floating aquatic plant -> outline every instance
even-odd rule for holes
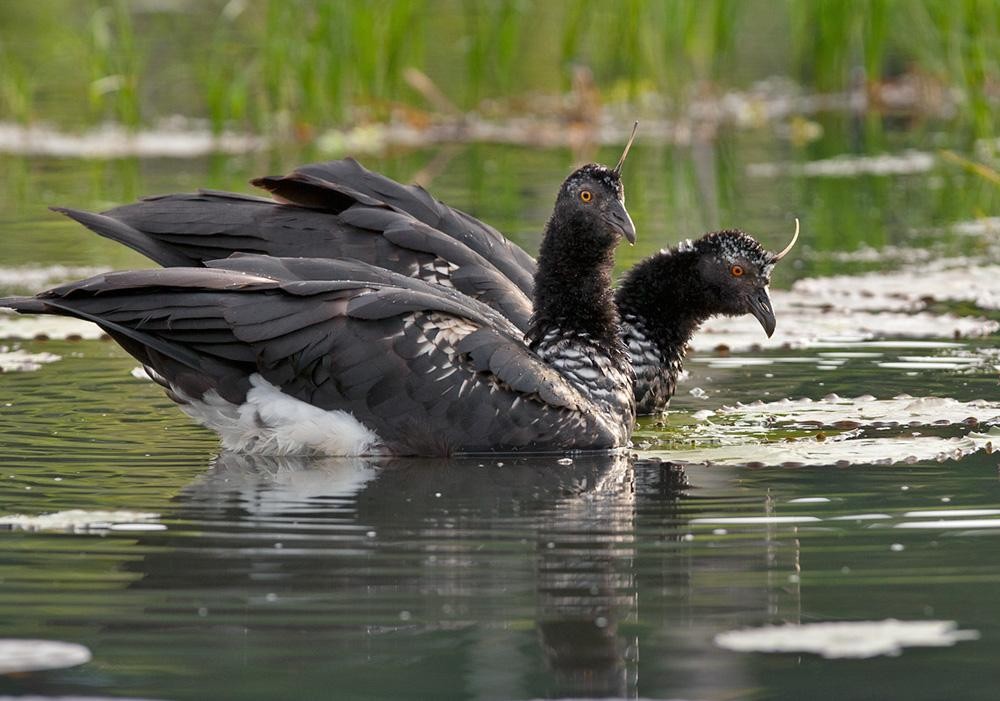
[[[739,652],[792,653],[811,653],[827,658],[868,658],[882,655],[897,656],[910,647],[950,647],[958,642],[976,640],[980,637],[977,631],[959,629],[957,622],[934,620],[906,621],[889,619],[881,621],[848,621],[775,625],[728,631],[715,636],[715,644],[723,648]]]

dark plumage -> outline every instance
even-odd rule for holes
[[[352,159],[304,166],[285,176],[264,177],[253,182],[269,190],[279,201],[209,191],[150,198],[100,214],[59,209],[98,233],[130,246],[162,265],[196,265],[240,251],[286,256],[352,257],[413,277],[449,286],[502,312],[519,330],[528,332],[537,266],[534,259],[487,224],[439,202],[418,186],[405,186],[366,169]],[[629,357],[637,372],[635,388],[639,414],[663,411],[673,394],[688,340],[703,320],[718,314],[756,314],[769,336],[774,327],[773,315],[759,315],[762,303],[770,310],[766,287],[775,258],[750,236],[737,232],[721,232],[649,257],[626,274],[617,292]],[[582,327],[590,323],[567,299],[567,308],[558,312]],[[743,260],[747,274],[738,279],[731,275],[728,260]],[[562,280],[573,275],[567,256],[555,256],[553,265],[562,265]]]
[[[484,225],[478,229],[458,228],[459,212],[443,219],[422,204],[424,199],[415,195],[410,206],[449,229],[445,232],[387,204],[345,186],[330,184],[322,208],[315,192],[310,190],[312,207],[280,205],[271,200],[214,191],[153,197],[100,214],[62,208],[55,208],[103,236],[125,244],[163,266],[196,266],[240,251],[282,257],[356,258],[425,281],[445,284],[496,307],[524,331],[532,313],[531,297],[536,264],[520,249]],[[515,249],[531,263],[525,266],[516,261]],[[471,239],[478,245],[472,248],[461,239]]]
[[[206,262],[207,268],[184,267],[105,274],[26,298],[0,299],[0,305],[22,312],[66,315],[94,321],[131,353],[188,413],[221,433],[225,447],[249,452],[358,454],[373,452],[432,455],[487,451],[528,451],[613,448],[626,444],[635,418],[631,374],[617,334],[618,322],[609,287],[614,248],[622,236],[634,240],[634,230],[623,205],[617,172],[589,165],[570,176],[561,188],[543,241],[552,255],[539,261],[538,276],[554,291],[535,300],[529,347],[521,330],[498,311],[460,292],[356,261],[276,258],[250,255]],[[255,238],[236,229],[230,235],[252,251]],[[132,237],[134,246],[166,253],[153,241]],[[364,215],[376,216],[386,205],[364,202]],[[580,315],[565,315],[565,296],[572,296]],[[583,329],[572,325],[582,318],[602,320]],[[570,285],[591,289],[594,294],[581,298]],[[298,212],[297,222],[308,221],[308,213]],[[572,271],[562,264],[573,259]]]
[[[767,290],[772,269],[777,259],[750,236],[740,231],[731,230],[708,234],[693,242],[686,242],[673,249],[662,251],[644,260],[627,272],[616,293],[616,302],[622,318],[622,332],[636,376],[637,412],[653,413],[664,410],[673,395],[690,339],[699,326],[711,316],[752,314],[759,320],[769,337],[773,332],[775,321]]]

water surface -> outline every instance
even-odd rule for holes
[[[1000,198],[988,184],[935,158],[918,172],[827,173],[804,164],[841,155],[901,154],[934,137],[950,147],[944,125],[871,131],[847,118],[829,117],[822,140],[798,149],[767,129],[724,135],[713,146],[635,148],[626,177],[629,207],[639,229],[640,245],[620,252],[620,266],[704,230],[740,225],[775,250],[788,240],[793,215],[803,220],[802,245],[774,274],[780,336],[769,343],[750,320],[722,321],[701,338],[669,418],[643,421],[630,456],[445,461],[267,460],[220,454],[213,435],[193,425],[151,384],[131,375],[135,363],[109,341],[44,338],[1,342],[10,350],[56,355],[31,370],[0,373],[0,517],[68,512],[123,512],[46,531],[23,525],[0,532],[0,636],[81,643],[92,651],[92,662],[63,670],[0,676],[0,694],[178,699],[352,698],[520,699],[585,696],[700,699],[993,698],[1000,650],[1000,486],[993,405],[933,405],[866,419],[867,399],[828,404],[820,416],[800,402],[753,411],[722,410],[741,402],[860,397],[997,401],[997,277],[975,274],[999,263],[997,229],[981,223]],[[147,194],[207,187],[248,191],[247,179],[321,157],[310,151],[184,160],[7,158],[0,205],[4,293],[55,282],[68,271],[143,266],[142,259],[45,210],[55,204],[100,209]],[[405,181],[434,164],[430,188],[438,196],[487,220],[534,252],[558,182],[579,158],[615,159],[610,152],[573,153],[481,145],[368,159],[365,164]],[[735,652],[715,643],[719,633],[769,624],[885,620],[950,622],[979,636],[942,647],[904,647],[898,656],[830,660],[811,653]],[[890,270],[897,288],[879,278],[817,279]],[[956,448],[922,452],[926,440]],[[853,301],[839,291],[871,289]],[[988,293],[966,294],[972,278]]]

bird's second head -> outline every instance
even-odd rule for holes
[[[728,230],[709,234],[687,245],[698,254],[697,264],[698,272],[704,286],[705,304],[711,308],[712,313],[731,315],[751,314],[757,319],[770,338],[777,325],[768,290],[772,270],[775,264],[788,253],[798,237],[798,221],[792,242],[784,250],[777,254],[769,252],[752,236],[737,230]]]

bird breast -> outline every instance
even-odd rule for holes
[[[628,368],[624,368],[610,357],[605,350],[596,347],[585,339],[573,338],[561,338],[551,332],[544,337],[535,352],[548,364],[555,369],[587,397],[605,409],[616,413],[627,409],[632,401],[632,374]]]

